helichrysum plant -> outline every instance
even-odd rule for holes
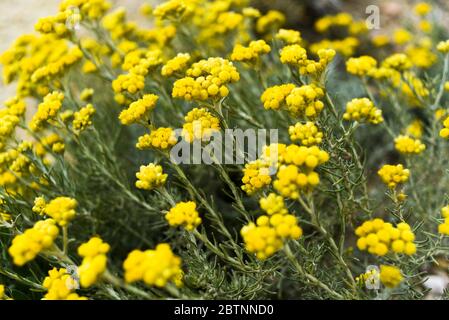
[[[4,83],[15,83],[17,94],[4,102],[0,112],[0,299],[214,299],[421,299],[427,295],[423,285],[429,275],[448,258],[449,204],[449,32],[436,21],[432,5],[418,2],[412,13],[414,21],[387,33],[371,33],[364,21],[344,12],[319,18],[309,33],[287,28],[284,13],[273,10],[261,12],[244,0],[203,1],[169,0],[152,7],[143,0],[141,11],[153,27],[142,27],[129,19],[125,8],[115,8],[106,0],[63,0],[54,15],[37,20],[34,32],[20,36],[0,58]],[[267,141],[255,158],[236,146],[225,154],[243,161],[221,161],[207,142],[230,130],[277,130],[277,141]],[[173,161],[174,151],[182,144],[202,152],[200,159],[188,154],[189,163]]]

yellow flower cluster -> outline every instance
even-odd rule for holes
[[[294,44],[292,45],[288,45],[283,47],[280,52],[280,60],[283,64],[287,64],[292,65],[298,67],[305,64],[305,62],[307,59],[307,54],[306,50],[300,45],[298,44]]]
[[[297,117],[304,116],[308,118],[313,118],[319,115],[324,107],[324,103],[320,100],[324,95],[324,91],[319,87],[313,84],[309,85],[303,85],[303,86],[294,88],[286,98],[287,110],[293,115]]]
[[[68,10],[72,8],[78,8],[80,11],[83,17],[93,19],[97,19],[101,17],[110,9],[111,5],[108,1],[104,0],[63,0],[60,4],[60,11],[64,11]]]
[[[52,62],[37,69],[31,76],[31,82],[36,83],[40,82],[43,80],[49,80],[63,73],[65,69],[73,65],[77,62],[82,59],[83,55],[82,51],[77,47],[73,47],[75,48],[70,49],[67,53],[63,55],[53,62]]]
[[[282,29],[281,27],[275,37],[275,38],[280,40],[286,43],[287,44],[300,44],[302,40],[300,31],[288,29]]]
[[[65,226],[75,217],[76,213],[77,201],[74,199],[67,197],[58,197],[45,204],[44,213],[48,216],[52,218],[61,226]],[[39,204],[42,205],[41,201],[43,200],[39,200]]]
[[[140,150],[152,148],[163,150],[169,149],[170,148],[177,143],[177,139],[174,130],[171,128],[167,128],[161,127],[154,130],[149,134],[146,134],[140,137],[136,146]]]
[[[359,76],[365,76],[370,74],[377,66],[377,61],[373,57],[364,55],[366,56],[361,56],[357,58],[353,57],[347,60],[346,65],[346,70],[351,74]]]
[[[190,143],[196,140],[205,140],[209,139],[214,132],[218,132],[220,129],[220,120],[209,112],[204,108],[195,108],[186,114],[185,118],[185,122],[183,126],[182,135],[185,140]]]
[[[216,99],[227,96],[229,94],[229,90],[226,85],[232,82],[237,82],[241,77],[231,62],[225,59],[217,57],[213,57],[206,60],[201,60],[198,62],[193,64],[186,72],[186,77],[178,80],[174,83],[172,94],[173,98],[181,98],[187,100],[199,100]]]
[[[399,28],[395,30],[393,34],[393,40],[396,44],[401,45],[405,44],[409,42],[413,39],[413,35],[407,30],[403,28]]]
[[[0,285],[0,300],[3,300],[5,297],[5,289],[4,285]]]
[[[25,101],[21,98],[17,96],[7,99],[4,103],[6,107],[6,110],[4,110],[0,111],[0,113],[7,113],[11,115],[20,116],[24,115],[26,110],[26,106]]]
[[[270,193],[269,195],[260,199],[259,202],[261,209],[267,213],[267,215],[271,216],[275,214],[279,214],[283,215],[288,213],[283,197],[274,193]]]
[[[30,127],[33,131],[37,131],[41,129],[44,123],[49,121],[55,119],[59,110],[61,109],[64,98],[64,94],[60,92],[55,91],[55,92],[49,94],[45,96],[43,102],[39,104],[37,112],[34,115],[30,123]]]
[[[48,150],[50,150],[55,153],[60,153],[64,152],[65,148],[64,140],[57,134],[53,133],[49,135],[42,138],[41,138],[40,142],[36,144],[35,149],[36,154],[43,157],[46,154]]]
[[[235,61],[246,62],[255,62],[262,54],[266,54],[271,51],[271,47],[263,40],[254,40],[256,41],[251,41],[247,47],[240,44],[237,44],[234,48],[231,54],[231,60]]]
[[[74,119],[72,123],[72,124],[74,131],[78,133],[85,130],[90,126],[92,125],[92,118],[96,111],[92,104],[87,104],[86,106],[82,108],[78,111],[74,113]]]
[[[101,238],[97,237],[93,237],[87,242],[80,245],[78,249],[78,253],[83,259],[81,264],[78,269],[78,273],[81,286],[86,288],[91,286],[97,282],[106,269],[107,263],[107,258],[106,254],[110,248],[109,244],[103,242]]]
[[[393,189],[399,184],[405,183],[408,180],[410,173],[409,169],[405,169],[402,164],[397,164],[399,165],[385,165],[378,171],[378,175],[380,176],[382,180],[389,188]]]
[[[395,140],[395,149],[401,153],[408,155],[422,153],[426,148],[426,146],[418,139],[414,139],[408,136],[404,135],[399,135]]]
[[[329,157],[328,153],[320,149],[316,146],[309,147],[293,145],[289,145],[280,153],[279,157],[282,164],[279,169],[277,174],[277,178],[273,183],[274,187],[282,196],[293,199],[298,199],[301,191],[307,191],[318,185],[320,181],[318,173],[314,171],[316,167],[328,161]]]
[[[358,39],[354,37],[347,37],[343,39],[330,40],[328,39],[323,39],[322,41],[311,44],[309,49],[313,53],[317,54],[319,50],[324,49],[332,49],[344,56],[348,57],[352,56],[360,43]]]
[[[186,230],[190,231],[194,230],[197,226],[201,224],[202,220],[199,216],[199,214],[196,208],[196,203],[192,201],[187,202],[180,202],[170,209],[170,211],[165,215],[165,219],[166,219],[170,226],[174,227],[183,226]]]
[[[132,94],[134,94],[143,89],[145,85],[145,79],[143,75],[133,73],[119,75],[112,83],[112,86],[115,93],[119,94],[125,92]]]
[[[381,265],[380,268],[380,280],[386,287],[391,288],[397,287],[402,281],[403,279],[400,269],[394,266]]]
[[[409,69],[413,66],[410,60],[407,56],[406,54],[400,53],[396,53],[386,58],[382,63],[382,67],[392,69],[399,71],[404,71]]]
[[[189,61],[190,61],[191,57],[188,53],[178,53],[177,56],[167,61],[161,70],[161,75],[167,77],[168,77],[174,74],[174,73],[183,71],[187,66]]]
[[[449,40],[445,40],[447,41],[442,41],[437,44],[437,50],[445,54],[449,53]]]
[[[78,286],[76,280],[69,275],[65,268],[56,269],[58,268],[54,268],[48,272],[48,276],[43,280],[43,286],[47,291],[43,299],[44,300],[87,300],[87,298],[80,296],[74,292]]]
[[[39,18],[38,22],[34,26],[36,31],[45,34],[53,34],[59,37],[64,37],[68,34],[69,30],[66,25],[68,19],[70,14],[70,13],[66,11],[64,12],[60,12],[54,16],[45,17],[43,18]]]
[[[439,133],[442,138],[444,138],[448,139],[449,137],[449,117],[447,117],[443,122],[444,128],[440,130],[440,133]]]
[[[188,8],[185,0],[170,0],[165,2],[164,2],[159,5],[155,8],[153,12],[154,16],[162,20],[165,19],[175,19],[179,18],[185,13]]]
[[[423,2],[419,2],[413,8],[415,13],[420,16],[424,16],[428,14],[432,9],[432,6],[428,3]]]
[[[12,244],[8,250],[13,259],[15,265],[22,266],[32,260],[40,253],[44,250],[50,248],[53,244],[53,242],[60,232],[55,221],[52,219],[45,220],[36,222],[34,226],[23,233],[18,235],[13,239]]]
[[[356,98],[347,103],[345,112],[343,115],[343,119],[347,120],[351,120],[361,122],[366,122],[374,124],[378,124],[383,122],[382,111],[374,106],[374,103],[370,99],[366,98]]]
[[[32,208],[32,211],[40,215],[44,215],[45,213],[45,208],[47,204],[45,199],[43,198],[45,197],[36,197],[34,200],[34,204]]]
[[[249,195],[253,194],[271,183],[271,177],[269,168],[270,164],[266,161],[259,159],[246,164],[243,170],[244,175],[242,179],[243,184],[242,189]]]
[[[355,30],[356,31],[361,32],[366,30],[366,26],[363,21],[354,21],[353,17],[348,12],[343,12],[333,15],[326,15],[322,17],[315,22],[315,28],[317,32],[323,33],[331,29],[332,27],[347,28],[351,33],[356,34]]]
[[[146,94],[140,99],[130,104],[129,108],[124,110],[120,113],[119,118],[122,124],[127,125],[140,122],[144,122],[148,121],[149,117],[149,113],[154,109],[158,100],[158,96],[153,94]]]
[[[296,240],[300,238],[302,234],[302,230],[298,224],[297,219],[294,215],[277,213],[269,217],[265,215],[261,216],[257,219],[256,224],[252,222],[242,228],[241,232],[245,245],[247,251],[251,253],[255,253],[257,258],[261,260],[267,259],[282,248],[285,240],[292,239]]]
[[[416,138],[418,138],[422,137],[424,129],[424,126],[421,120],[415,119],[406,127],[406,134],[407,134]]]
[[[444,219],[444,223],[443,223],[438,226],[438,231],[440,234],[449,235],[449,206],[446,206],[441,209],[441,212]]]
[[[355,234],[359,237],[357,244],[358,249],[363,251],[367,250],[371,254],[382,256],[386,255],[387,253],[391,251],[395,253],[403,253],[407,255],[412,255],[416,253],[416,245],[414,244],[415,236],[409,225],[404,222],[399,223],[395,228],[391,223],[386,222],[381,219],[377,218],[365,222],[355,230]]]
[[[265,109],[270,109],[277,110],[282,107],[285,103],[286,98],[291,92],[295,88],[295,84],[284,84],[282,85],[277,85],[266,89],[261,96],[261,100],[263,104]]]
[[[165,184],[168,175],[163,173],[163,169],[162,166],[154,164],[155,163],[151,163],[146,166],[141,166],[139,172],[135,174],[138,180],[136,183],[136,187],[140,189],[148,190],[152,190],[156,188]]]
[[[306,146],[318,145],[322,142],[323,134],[313,122],[309,121],[305,123],[297,123],[293,126],[289,126],[289,133],[291,141],[298,142],[303,145]]]
[[[173,253],[169,245],[164,243],[156,246],[155,250],[148,250],[144,251],[136,250],[132,251],[124,262],[123,267],[125,271],[125,280],[129,283],[143,280],[148,285],[162,288],[166,286],[168,282],[173,282],[176,286],[181,286],[183,274],[181,267],[181,259]]]
[[[6,141],[7,140],[11,137],[20,121],[19,117],[10,113],[8,109],[3,109],[1,110],[0,111],[0,150],[4,148]]]
[[[269,10],[266,14],[260,17],[257,21],[256,25],[256,29],[259,34],[266,34],[270,32],[268,31],[275,30],[284,24],[286,19],[284,15],[280,12],[276,10]]]

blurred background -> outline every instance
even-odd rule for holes
[[[313,30],[313,24],[316,19],[324,15],[344,11],[351,13],[356,18],[362,19],[366,17],[365,10],[368,5],[378,5],[380,9],[382,33],[388,33],[389,29],[393,29],[401,20],[401,18],[411,14],[412,6],[419,1],[409,0],[295,0],[253,0],[251,5],[258,8],[263,12],[273,9],[280,10],[287,15],[287,27],[296,28],[305,34]],[[60,0],[0,0],[0,10],[1,14],[0,23],[0,52],[5,51],[20,34],[33,32],[34,26],[38,19],[56,13]],[[126,6],[130,18],[141,23],[144,19],[139,13],[139,6],[145,2],[155,5],[162,1],[154,0],[109,0],[116,6]],[[14,85],[5,86],[0,82],[0,103],[14,94]],[[437,4],[443,9],[441,21],[446,21],[449,25],[449,19],[444,19],[443,11],[449,12],[449,1],[445,0],[429,1]]]

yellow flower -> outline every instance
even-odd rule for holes
[[[378,175],[380,176],[382,180],[388,187],[393,189],[394,188],[399,184],[405,183],[408,180],[410,172],[409,170],[404,168],[403,165],[399,164],[397,165],[385,165],[378,171]]]
[[[188,9],[187,4],[186,6],[186,1],[182,0],[170,0],[164,2],[156,7],[153,12],[154,16],[161,19],[176,19],[181,17]]]
[[[286,19],[284,15],[280,12],[275,10],[269,10],[266,14],[260,17],[257,21],[256,25],[256,29],[259,34],[265,34],[272,30],[276,30],[277,29],[284,24]]]
[[[374,124],[378,124],[383,122],[382,111],[374,106],[373,102],[367,98],[363,98],[359,99],[356,98],[347,103],[345,112],[342,118],[346,120],[351,120],[361,122],[366,122]]]
[[[49,202],[45,207],[44,212],[47,216],[49,216],[55,220],[60,226],[65,226],[75,217],[76,213],[77,201],[74,199],[67,197],[57,197]]]
[[[125,281],[129,283],[139,281],[144,281],[147,285],[154,286],[161,288],[165,287],[167,283],[172,282],[178,286],[182,285],[182,280],[181,260],[178,256],[174,255],[169,245],[164,243],[156,245],[156,249],[143,251],[135,250],[131,252],[123,263],[123,267],[125,271]]]
[[[449,40],[445,40],[447,41],[442,41],[438,43],[437,48],[437,50],[445,54],[447,54],[449,51]]]
[[[442,215],[444,219],[444,222],[438,226],[438,232],[441,234],[445,235],[449,235],[449,205],[444,207],[441,210]]]
[[[432,10],[432,6],[428,3],[422,2],[418,2],[414,7],[414,11],[417,15],[421,16],[425,16],[426,15]]]
[[[426,146],[418,139],[414,139],[408,136],[403,135],[399,135],[395,140],[395,149],[401,153],[408,155],[413,154],[417,154],[421,153],[425,150]]]
[[[423,20],[419,22],[418,26],[421,31],[428,33],[432,31],[432,23],[430,21],[426,20]]]
[[[373,44],[377,47],[382,47],[388,45],[390,40],[389,41],[389,37],[386,35],[381,34],[373,36],[371,40]]]
[[[309,121],[303,124],[298,122],[293,126],[289,126],[289,133],[291,141],[295,142],[299,142],[301,144],[305,146],[310,146],[319,144],[322,142],[323,134],[313,122]]]
[[[148,121],[149,117],[149,113],[154,109],[158,100],[158,96],[153,94],[146,94],[140,99],[130,104],[129,108],[124,110],[120,113],[119,118],[122,124],[127,125],[140,122],[144,122]]]
[[[377,218],[372,220],[366,221],[354,231],[358,237],[357,244],[358,249],[362,251],[367,251],[371,254],[383,256],[391,252],[409,255],[412,255],[416,253],[416,245],[414,244],[415,236],[410,227],[407,223],[403,222],[400,223],[395,227],[390,223],[382,221],[384,220]]]
[[[271,179],[269,170],[270,164],[267,162],[259,159],[252,162],[246,164],[243,170],[244,175],[242,179],[243,184],[242,189],[249,195],[253,194],[271,183]]]
[[[369,74],[372,70],[376,68],[377,64],[377,62],[373,57],[369,56],[361,56],[357,58],[350,58],[346,63],[346,67],[348,72],[355,75],[361,76],[365,76]]]
[[[30,127],[33,131],[37,131],[42,128],[43,124],[47,122],[56,118],[58,112],[61,108],[64,97],[64,94],[56,91],[49,94],[45,97],[43,102],[39,104],[38,109],[31,120]]]
[[[154,130],[149,134],[144,134],[146,135],[140,137],[136,146],[137,148],[142,150],[151,148],[163,150],[169,149],[177,143],[177,139],[174,130],[171,128],[165,128],[161,127]]]
[[[115,93],[120,93],[127,92],[131,94],[134,94],[143,89],[145,85],[145,79],[143,75],[133,73],[129,73],[127,74],[119,75],[117,79],[115,79],[112,83],[112,87]]]
[[[86,288],[91,286],[97,282],[106,269],[107,263],[107,259],[106,254],[110,248],[109,244],[103,242],[101,238],[97,237],[93,237],[87,242],[80,245],[78,249],[78,254],[84,259],[78,269],[78,273],[80,281],[81,286]]]
[[[176,227],[181,226],[185,228],[186,230],[190,231],[194,230],[197,226],[201,224],[202,221],[196,208],[196,204],[190,200],[189,202],[180,202],[175,205],[165,216],[165,218],[168,222],[170,226]]]
[[[390,288],[394,288],[396,287],[402,282],[403,278],[400,269],[394,266],[381,265],[380,268],[380,280],[386,287]]]
[[[138,181],[136,181],[136,187],[140,189],[151,190],[163,185],[164,185],[168,175],[163,173],[162,166],[153,164],[155,163],[150,163],[149,165],[140,167],[140,171],[136,175]]]
[[[280,54],[280,61],[284,64],[289,64],[295,66],[299,66],[303,64],[304,64],[307,59],[307,53],[305,49],[298,44],[292,44],[294,45],[289,45],[282,48]]]
[[[287,44],[300,44],[302,40],[300,31],[288,29],[282,29],[281,27],[275,37],[280,40],[286,43]]]
[[[409,42],[412,40],[413,36],[410,32],[405,29],[401,28],[397,29],[396,29],[393,34],[393,39],[396,44],[401,45]]]
[[[292,89],[290,93],[286,98],[287,110],[293,115],[297,117],[304,116],[308,118],[314,118],[318,116],[324,107],[324,103],[319,100],[324,96],[324,92],[321,88],[316,86],[317,85],[305,85]]]
[[[32,211],[40,215],[44,215],[45,213],[45,208],[47,204],[47,203],[43,197],[36,197],[34,200],[34,205],[32,209]]]
[[[54,219],[47,219],[47,220],[39,221],[31,228],[26,230],[23,234],[18,235],[13,239],[12,244],[8,250],[13,259],[15,265],[22,266],[33,259],[42,251],[51,247],[55,238],[59,235],[59,230]]]
[[[74,119],[72,123],[72,124],[74,131],[78,133],[82,131],[86,130],[86,128],[92,125],[92,118],[96,111],[92,104],[89,104],[82,108],[78,111],[74,113]]]
[[[226,85],[229,83],[236,82],[240,79],[240,76],[232,62],[222,58],[216,57],[205,60],[201,60],[198,62],[193,64],[186,72],[187,77],[177,80],[174,84],[172,92],[172,96],[175,98],[181,98],[188,101],[191,100],[196,100],[203,101],[209,99],[217,99],[225,97],[229,94],[229,90]]]
[[[243,46],[239,44],[235,46],[231,55],[231,60],[236,61],[249,62],[253,62],[257,60],[260,56],[260,55],[269,53],[271,51],[271,47],[263,40],[259,40],[255,41],[251,41],[248,47]]]
[[[43,286],[47,291],[43,299],[44,300],[87,300],[87,297],[82,297],[73,292],[77,289],[77,284],[75,279],[70,276],[65,268],[54,268],[51,270],[49,270],[48,275],[43,282]]]
[[[185,122],[183,126],[182,135],[186,141],[191,142],[195,140],[205,140],[209,139],[214,132],[218,132],[220,129],[220,122],[218,118],[214,116],[204,108],[193,108],[185,117]]]
[[[282,214],[280,215],[286,214],[288,213],[283,197],[274,193],[270,193],[269,195],[260,199],[259,202],[261,209],[265,211],[269,216],[276,214]]]
[[[191,57],[188,53],[178,53],[177,56],[167,61],[165,65],[163,66],[161,71],[161,75],[167,77],[172,75],[177,72],[183,71],[187,66],[189,61],[190,61]]]
[[[413,136],[413,137],[417,138],[421,138],[423,134],[424,127],[422,121],[421,121],[417,119],[409,123],[411,124],[407,126],[406,131],[407,135]]]
[[[443,122],[444,128],[440,130],[440,137],[448,139],[449,137],[449,117],[447,117]]]
[[[401,53],[397,53],[388,57],[383,61],[382,66],[383,67],[393,69],[399,71],[403,71],[411,68],[412,64],[409,58],[405,54]]]
[[[292,239],[298,240],[302,235],[302,230],[298,224],[295,216],[288,214],[282,214],[276,213],[270,217],[262,215],[258,218],[256,224],[250,223],[241,229],[241,234],[245,243],[246,250],[251,253],[255,253],[257,258],[261,260],[267,259],[282,248],[285,240]]]
[[[295,88],[295,84],[282,84],[284,85],[279,85],[271,87],[266,89],[261,96],[261,100],[263,104],[265,109],[272,109],[277,110],[285,105],[285,99],[291,92]]]

